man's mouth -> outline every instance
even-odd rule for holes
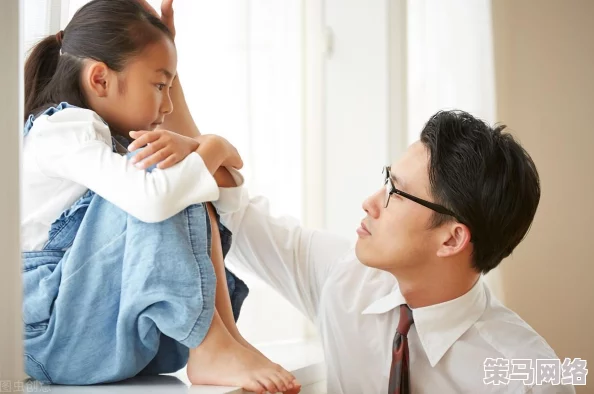
[[[364,236],[370,236],[371,234],[364,222],[361,222],[360,226],[357,230],[358,235],[363,237]]]

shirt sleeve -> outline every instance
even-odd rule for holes
[[[219,187],[219,199],[212,202],[219,214],[233,213],[240,209],[242,192],[244,181],[244,179],[241,173],[235,169],[230,167],[225,167],[229,172],[237,185],[234,187]]]
[[[273,217],[270,212],[268,199],[261,197],[249,199],[247,190],[243,188],[241,195],[240,209],[236,213],[221,215],[221,221],[233,234],[233,243],[227,261],[254,274],[274,289],[312,320],[316,320],[320,298],[327,276],[329,268],[350,250],[350,244],[348,240],[323,231],[310,229],[301,226],[298,221],[290,217]]]
[[[49,117],[43,116],[37,119],[31,131],[35,138],[35,156],[40,169],[46,176],[64,179],[83,185],[138,219],[145,222],[157,222],[162,221],[178,213],[190,205],[219,199],[219,188],[199,154],[193,153],[174,166],[164,170],[156,169],[150,172],[137,168],[124,156],[113,152],[110,131],[100,117],[92,111],[78,108],[68,108]]]

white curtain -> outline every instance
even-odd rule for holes
[[[462,109],[492,124],[496,121],[496,99],[491,11],[491,0],[408,0],[407,30],[408,48],[407,70],[408,90],[408,139],[410,144],[417,140],[425,123],[433,113],[441,109]],[[497,269],[486,275],[486,280],[499,298],[503,299],[499,273]]]
[[[409,142],[413,142],[417,139],[424,124],[434,112],[440,109],[462,109],[489,122],[495,121],[495,84],[490,0],[408,0],[408,128]]]
[[[302,91],[301,0],[216,0],[175,0],[174,5],[177,34],[178,70],[192,114],[202,133],[215,133],[223,136],[236,146],[244,159],[246,186],[252,195],[260,194],[269,197],[273,212],[287,214],[298,218],[302,218],[302,151],[301,147],[302,111]],[[239,272],[240,276],[246,280],[251,291],[242,311],[238,326],[248,341],[258,343],[304,339],[308,331],[306,320],[287,302],[247,273]],[[27,47],[45,35],[57,33],[50,26],[65,26],[74,14],[87,0],[27,0],[25,23]],[[148,0],[159,11],[161,0]],[[55,17],[61,19],[56,25]]]
[[[269,197],[273,213],[302,217],[302,164],[301,131],[302,126],[301,39],[300,0],[216,0],[175,0],[175,8],[179,61],[178,70],[190,109],[202,133],[214,133],[224,136],[237,147],[243,158],[245,166],[243,171],[250,194]],[[259,343],[303,339],[306,334],[306,320],[287,302],[246,272],[240,272],[252,290],[245,304],[238,326],[248,341]],[[160,4],[160,0],[149,0],[154,5]]]

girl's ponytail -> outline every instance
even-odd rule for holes
[[[143,8],[140,2],[128,0],[91,0],[77,11],[63,32],[45,38],[33,48],[25,65],[25,121],[31,114],[36,115],[51,106],[65,102],[81,108],[89,108],[81,82],[81,77],[86,58],[105,63],[112,71],[121,72],[129,60],[140,54],[146,46],[162,39],[174,40],[172,34],[162,22]]]
[[[47,37],[37,44],[32,50],[25,64],[25,72],[24,76],[25,82],[25,118],[42,104],[41,100],[43,96],[43,92],[50,82],[56,71],[60,56],[61,44],[61,37],[62,31],[56,35],[52,35]]]

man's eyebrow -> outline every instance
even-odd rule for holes
[[[159,69],[155,71],[158,73],[162,73],[169,79],[173,79],[174,77],[172,73],[166,69],[162,68]]]
[[[405,188],[405,184],[404,181],[400,178],[394,173],[391,170],[390,172],[391,178],[393,182],[401,187]]]

